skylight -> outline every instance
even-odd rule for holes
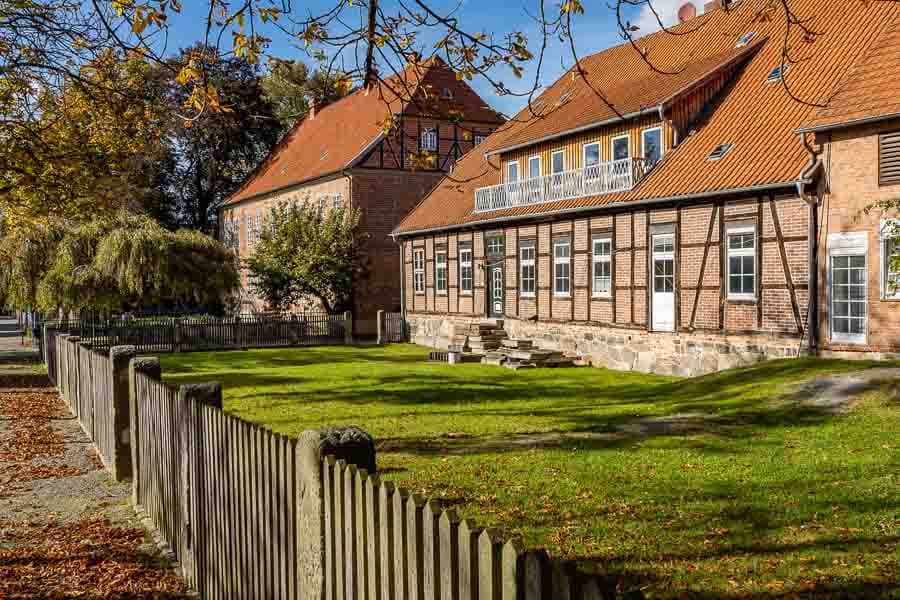
[[[733,144],[728,143],[724,144],[720,144],[712,151],[708,157],[708,160],[712,161],[716,161],[721,159],[733,148]]]
[[[782,80],[785,74],[788,69],[788,65],[779,65],[771,70],[766,79],[766,83],[771,83]]]
[[[740,37],[735,47],[742,47],[747,45],[755,36],[755,32],[751,31],[744,34]]]

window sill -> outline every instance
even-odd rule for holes
[[[554,292],[553,297],[559,299],[570,299],[572,294],[568,293],[560,293]]]
[[[755,295],[728,295],[726,299],[730,302],[748,304],[753,304],[757,303],[758,299]]]
[[[417,291],[413,293],[415,294],[413,295],[418,296],[424,296],[425,294],[425,292],[423,291]]]
[[[438,296],[447,296],[449,292],[445,291],[437,291],[436,294]]]
[[[470,291],[460,291],[459,294],[461,296],[472,296],[474,292]]]
[[[536,294],[531,292],[525,293],[527,292],[520,292],[520,294],[519,294],[521,298],[532,299],[536,298]]]
[[[611,293],[594,293],[590,296],[592,300],[610,300],[612,297]]]
[[[832,334],[830,342],[833,343],[848,345],[858,345],[863,346],[867,345],[867,336],[852,336],[850,335]]]

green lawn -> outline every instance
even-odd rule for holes
[[[224,383],[226,410],[288,435],[325,425],[355,424],[369,431],[378,442],[381,473],[423,494],[441,497],[484,526],[497,526],[551,552],[619,577],[624,588],[642,587],[648,597],[678,596],[688,590],[690,597],[900,595],[900,402],[890,386],[876,386],[855,398],[850,413],[839,416],[793,401],[799,384],[816,376],[866,368],[869,364],[806,359],[784,361],[688,380],[586,368],[519,371],[476,365],[451,366],[424,362],[427,350],[412,345],[381,348],[326,348],[164,355],[163,372],[171,383],[218,380]],[[682,418],[659,422],[672,414]]]

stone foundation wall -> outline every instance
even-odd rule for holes
[[[769,334],[759,335],[719,335],[707,333],[675,334],[608,328],[597,325],[575,324],[553,324],[512,319],[505,319],[504,328],[512,338],[532,340],[539,348],[575,352],[590,360],[594,366],[666,375],[697,376],[736,367],[751,365],[768,359],[794,357],[807,351],[798,337],[781,337]],[[421,345],[444,349],[449,345],[454,325],[483,322],[483,318],[412,314],[407,315],[411,341]]]

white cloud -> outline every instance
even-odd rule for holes
[[[640,28],[636,35],[641,36],[651,33],[660,29],[659,19],[666,27],[674,25],[678,22],[678,9],[688,1],[686,0],[650,0],[652,7],[652,11],[649,5],[644,5],[636,20],[635,24]],[[704,0],[692,0],[692,4],[697,8],[697,14],[701,14],[703,11]]]

